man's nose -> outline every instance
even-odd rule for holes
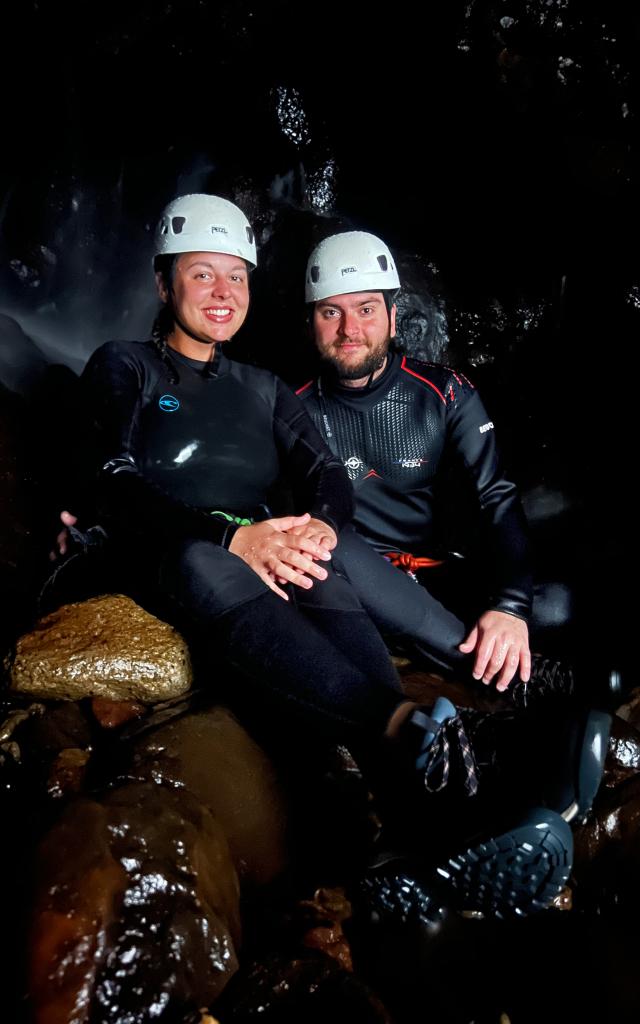
[[[354,337],[358,335],[360,326],[356,315],[349,313],[345,313],[341,320],[341,333],[347,337]]]

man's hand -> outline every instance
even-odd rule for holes
[[[459,651],[469,654],[475,651],[475,658],[473,676],[488,685],[497,674],[496,685],[497,691],[505,691],[518,671],[522,681],[528,682],[531,671],[531,658],[527,624],[523,620],[504,612],[489,610],[482,615],[463,643],[459,645]]]
[[[75,526],[77,522],[77,517],[65,510],[60,513],[60,519],[63,524],[63,528],[56,537],[56,548],[49,553],[49,557],[50,561],[55,561],[61,556],[66,554],[69,541],[69,527]]]
[[[272,519],[248,526],[238,527],[229,546],[229,551],[243,559],[272,590],[287,601],[287,595],[277,584],[291,582],[305,590],[314,586],[310,576],[323,581],[327,576],[327,570],[315,563],[314,559],[328,560],[329,556],[327,548],[312,538],[305,535],[304,530],[311,522],[309,514],[301,516],[290,516]],[[289,532],[299,528],[303,530],[299,537]]]
[[[309,518],[307,524],[294,527],[288,531],[289,536],[306,539],[324,548],[325,554],[320,557],[327,558],[326,552],[329,552],[336,547],[338,538],[334,530],[326,523],[320,520],[313,518]]]

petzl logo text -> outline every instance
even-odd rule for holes
[[[159,398],[159,406],[162,411],[169,412],[174,412],[179,408],[180,404],[177,398],[169,394],[165,394]]]
[[[347,274],[356,273],[357,271],[357,267],[353,266],[349,266],[341,269],[341,273],[343,276]]]

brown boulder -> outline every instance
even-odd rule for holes
[[[237,969],[240,938],[240,881],[251,886],[272,881],[287,865],[287,823],[285,802],[270,760],[226,709],[218,707],[187,714],[154,727],[157,712],[130,726],[134,733],[108,746],[108,778],[128,780],[94,799],[74,798],[42,842],[36,860],[37,889],[33,917],[30,987],[35,1024],[87,1024],[94,1020],[126,1020],[140,1024],[155,1019],[192,1019],[190,1014],[213,1003]],[[53,767],[64,770],[80,759],[64,750]],[[340,920],[340,910],[327,899],[323,920]],[[344,951],[338,934],[330,936],[337,952]],[[73,779],[65,794],[73,793]]]
[[[151,703],[177,696],[187,691],[191,683],[191,665],[186,643],[172,627],[146,612],[130,599],[121,595],[108,595],[64,606],[39,621],[34,630],[19,639],[11,668],[11,690],[45,699],[77,700],[88,696],[116,700],[134,700]]]
[[[267,756],[228,710],[222,707],[215,707],[178,718],[137,739],[131,774],[141,779],[151,778],[165,786],[185,789],[192,793],[222,826],[241,880],[252,885],[266,884],[277,877],[287,865],[287,825],[288,807],[274,767]]]
[[[100,1019],[146,1021],[158,1016],[168,1004],[189,1010],[213,1002],[237,968],[236,950],[240,937],[239,882],[222,828],[190,793],[148,783],[124,786],[108,795],[102,805],[84,799],[73,802],[42,843],[35,865],[39,882],[35,900],[30,955],[30,992],[34,1024],[86,1024],[100,1013]]]

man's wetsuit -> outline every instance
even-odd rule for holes
[[[298,400],[279,379],[265,371],[231,362],[218,349],[214,363],[195,361],[168,349],[163,359],[152,343],[111,342],[94,352],[83,374],[84,397],[96,431],[100,466],[98,492],[103,519],[115,547],[148,575],[154,565],[152,584],[179,603],[192,619],[223,644],[230,659],[252,679],[291,709],[323,719],[327,728],[342,736],[345,728],[381,734],[399,699],[399,683],[381,640],[346,581],[332,573],[308,592],[295,588],[296,603],[277,597],[245,562],[227,549],[238,524],[229,518],[267,518],[275,487],[284,479],[294,497],[296,512],[309,512],[339,531],[352,512],[352,492],[343,467],[328,449]]]
[[[442,535],[447,516],[442,494],[445,478],[458,468],[473,488],[482,526],[485,559],[490,570],[491,590],[484,605],[528,620],[531,611],[532,583],[524,519],[515,485],[504,477],[496,450],[494,426],[473,385],[462,375],[444,366],[422,363],[390,351],[385,371],[367,387],[355,389],[341,386],[336,379],[324,378],[306,385],[297,392],[328,443],[343,462],[356,490],[355,527],[379,553],[407,552],[417,556],[437,557],[442,552]],[[345,530],[341,538],[340,555],[346,573],[370,615],[380,627],[416,641],[421,651],[448,668],[464,661],[457,649],[471,625],[443,607],[423,587],[419,590],[406,575],[381,559],[374,560],[357,537]]]

